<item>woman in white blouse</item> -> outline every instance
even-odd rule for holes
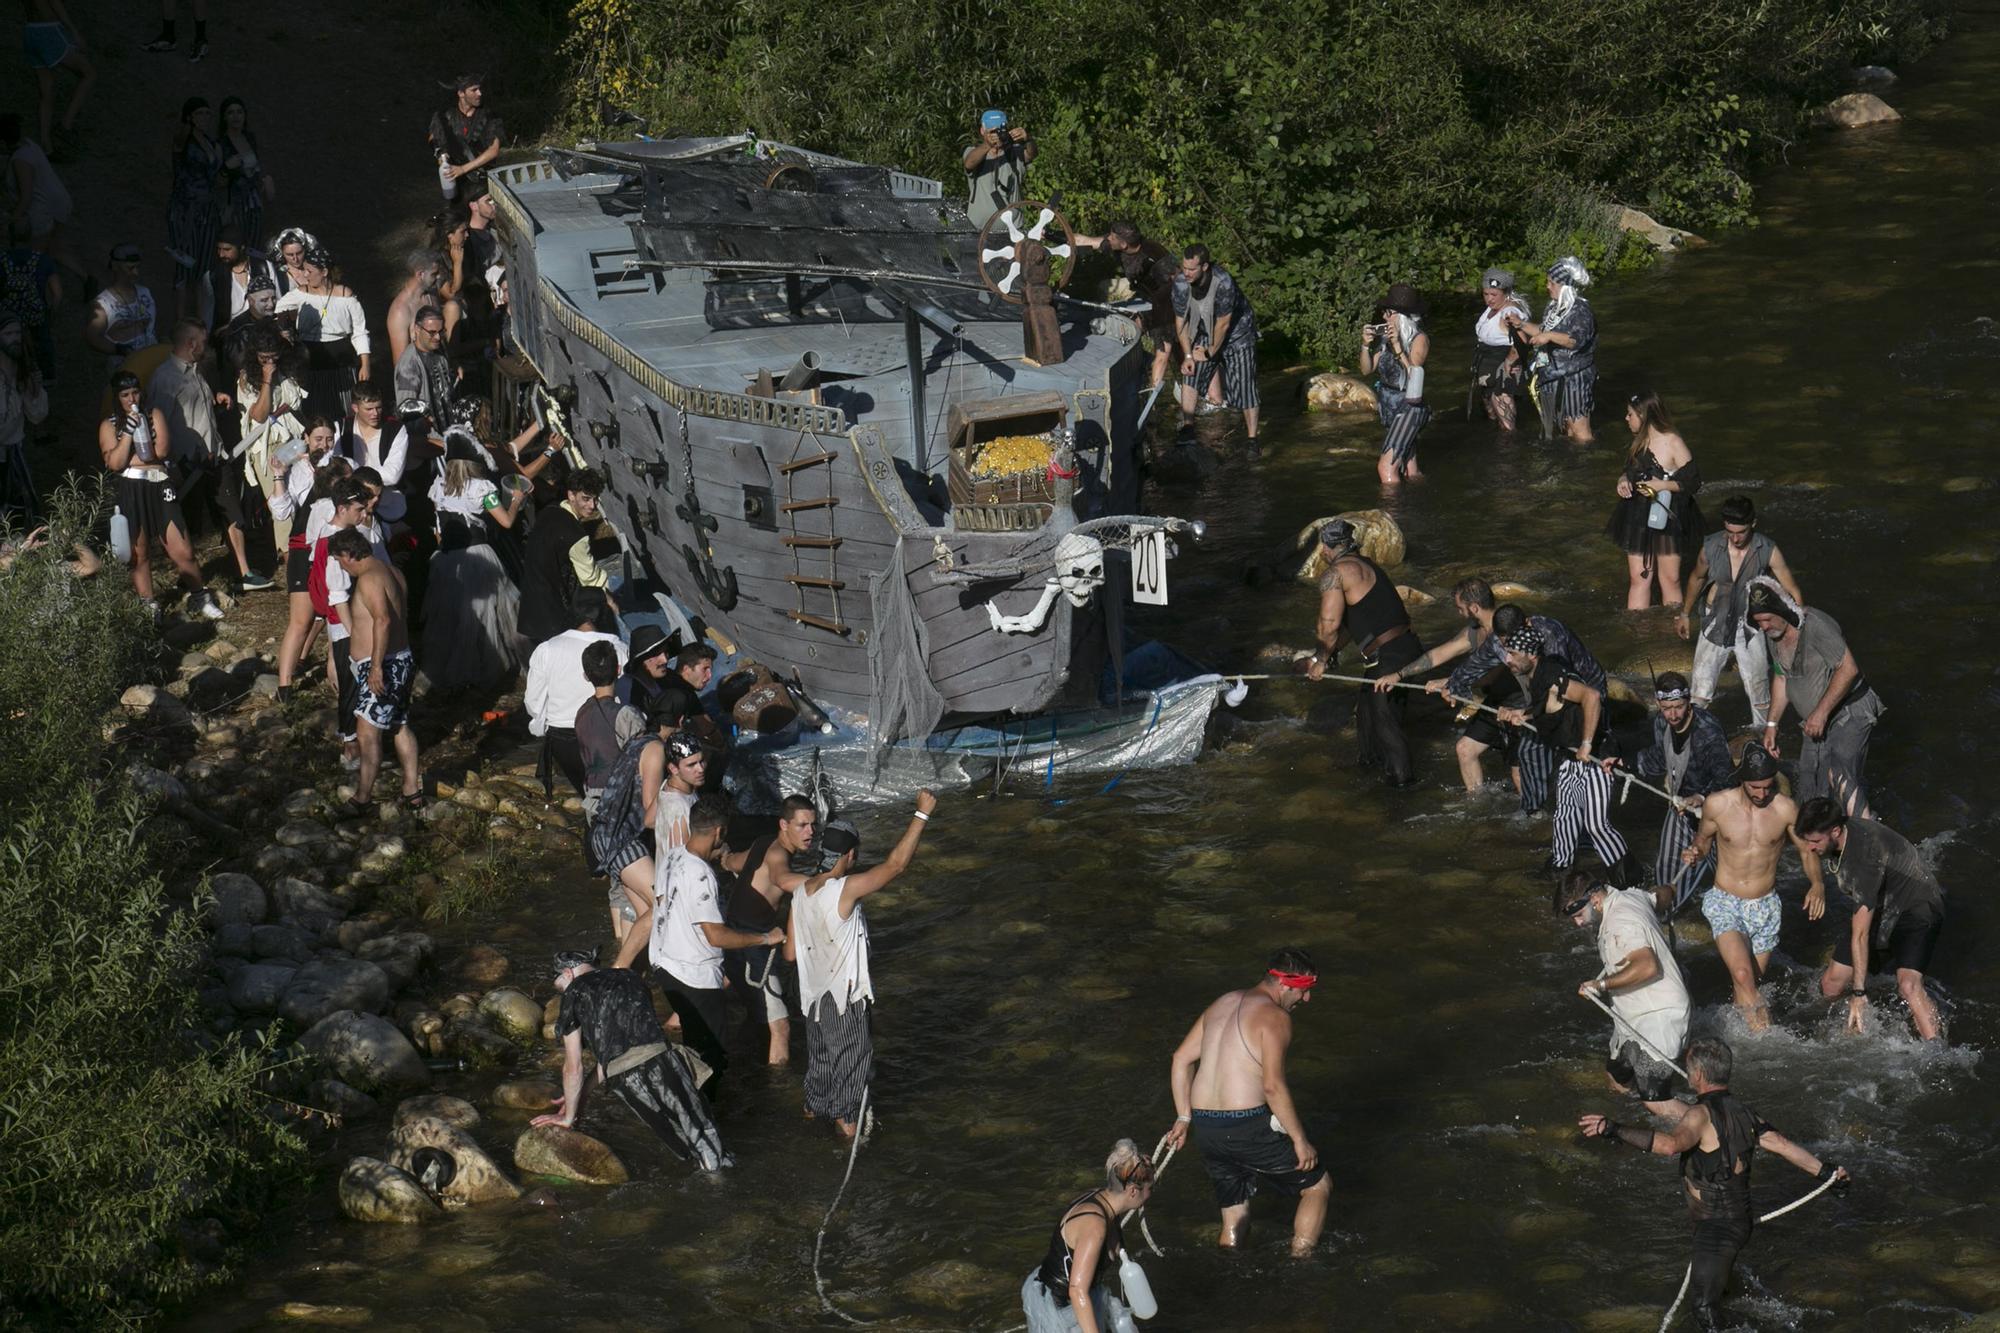
[[[330,258],[323,248],[307,250],[300,269],[300,284],[280,297],[276,308],[281,322],[289,311],[294,315],[297,345],[306,352],[308,363],[304,380],[308,410],[338,420],[346,414],[349,393],[357,381],[370,377],[371,347],[361,303],[349,287],[332,279]]]
[[[265,498],[275,523],[286,527],[286,585],[288,596],[288,624],[277,654],[280,698],[289,697],[299,663],[308,649],[317,619],[309,589],[311,553],[307,537],[308,516],[315,501],[323,498],[333,481],[350,473],[347,464],[333,455],[334,427],[325,416],[307,415],[302,422],[304,453],[279,472]]]
[[[490,458],[469,428],[455,425],[447,430],[444,467],[428,493],[436,512],[438,545],[429,570],[420,653],[428,680],[440,688],[487,685],[509,679],[517,668],[515,640],[519,595],[492,545],[492,525],[509,530],[519,515],[529,488],[520,484],[502,492],[489,477]]]

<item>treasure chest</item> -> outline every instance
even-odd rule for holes
[[[1047,391],[961,401],[952,405],[948,418],[948,490],[954,526],[963,531],[1010,532],[1038,530],[1048,522],[1058,502],[1067,502],[1074,468],[1067,425],[1068,403],[1061,394]]]

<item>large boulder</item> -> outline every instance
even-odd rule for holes
[[[1705,244],[1702,238],[1694,233],[1662,224],[1644,212],[1626,205],[1610,205],[1611,222],[1622,231],[1637,235],[1659,250],[1696,247]]]
[[[410,984],[435,949],[430,936],[421,932],[399,932],[361,942],[355,950],[357,957],[378,966],[388,978],[392,991],[399,991]]]
[[[447,1154],[453,1164],[450,1179],[437,1188],[446,1203],[474,1204],[519,1198],[521,1191],[467,1133],[441,1119],[429,1116],[404,1117],[399,1107],[397,1122],[392,1131],[390,1162],[415,1177],[421,1177],[423,1164],[417,1158],[426,1148]]]
[[[492,1104],[496,1107],[540,1113],[550,1111],[560,1096],[560,1086],[551,1079],[527,1079],[503,1082],[495,1086],[491,1094]]]
[[[264,921],[269,910],[267,897],[261,885],[250,876],[237,873],[223,873],[212,876],[209,887],[214,898],[207,917],[211,928],[218,930],[231,924],[258,925]]]
[[[386,1019],[374,1014],[343,1010],[324,1017],[299,1039],[303,1048],[326,1064],[337,1078],[361,1090],[378,1094],[410,1092],[429,1087],[430,1071],[409,1040]]]
[[[365,960],[329,957],[312,960],[299,969],[279,1002],[279,1015],[299,1029],[309,1028],[331,1013],[343,1010],[377,1012],[385,1008],[392,994],[388,979],[381,968]]]
[[[317,933],[330,930],[347,915],[347,909],[333,894],[323,887],[297,875],[283,874],[276,878],[271,886],[270,895],[275,913]],[[304,854],[295,849],[280,849],[299,856],[303,862]]]
[[[362,1156],[352,1159],[340,1176],[337,1189],[340,1206],[345,1216],[362,1222],[418,1224],[442,1217],[442,1210],[417,1181],[399,1168],[375,1158]]]
[[[298,969],[289,963],[254,963],[239,969],[228,983],[228,998],[233,1008],[244,1014],[267,1014],[276,1012],[283,995],[291,983]]]
[[[608,1146],[583,1133],[556,1125],[530,1126],[517,1140],[514,1149],[514,1164],[525,1173],[562,1178],[586,1184],[613,1185],[628,1182],[630,1173]]]
[[[481,1115],[474,1105],[460,1098],[444,1094],[423,1094],[403,1099],[397,1106],[392,1123],[392,1129],[410,1121],[421,1119],[436,1120],[456,1129],[467,1130],[480,1123]]]
[[[1395,520],[1383,510],[1373,509],[1343,513],[1315,520],[1299,533],[1295,541],[1295,550],[1305,550],[1306,554],[1297,576],[1303,582],[1316,583],[1326,569],[1324,549],[1318,540],[1320,529],[1335,518],[1344,519],[1355,527],[1362,554],[1385,569],[1400,565],[1407,555],[1404,535]]]
[[[530,1041],[540,1035],[543,1007],[517,988],[500,988],[488,992],[479,1003],[478,1013],[500,1032],[516,1041]]]
[[[1377,397],[1373,389],[1359,378],[1327,372],[1315,375],[1304,385],[1304,396],[1309,409],[1345,413],[1375,413],[1378,409]]]
[[[1900,114],[1872,93],[1852,92],[1835,99],[1816,114],[1815,119],[1822,126],[1834,128],[1853,128],[1901,120]]]

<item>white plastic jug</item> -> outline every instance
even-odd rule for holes
[[[457,191],[457,183],[450,171],[451,164],[448,157],[442,153],[438,155],[439,167],[439,177],[440,185],[443,196],[447,201],[455,198]]]
[[[129,565],[133,555],[131,526],[129,521],[119,508],[115,506],[110,522],[110,540],[114,555],[120,562]]]
[[[1158,1312],[1157,1303],[1144,1270],[1136,1261],[1128,1250],[1121,1249],[1119,1265],[1119,1277],[1125,1300],[1136,1317],[1143,1320],[1153,1318]]]

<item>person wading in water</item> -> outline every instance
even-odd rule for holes
[[[1777,793],[1778,765],[1766,750],[1748,745],[1735,774],[1737,785],[1707,796],[1694,842],[1681,854],[1684,866],[1698,866],[1713,846],[1717,852],[1714,884],[1702,895],[1702,911],[1711,928],[1718,952],[1731,973],[1735,1003],[1752,1032],[1769,1027],[1769,1013],[1757,988],[1780,934],[1782,904],[1774,889],[1778,859],[1787,837],[1796,845],[1809,883],[1808,914],[1815,921],[1824,909],[1824,889],[1819,856],[1793,831],[1798,809],[1790,798]]]
[[[1722,1328],[1717,1310],[1737,1255],[1749,1240],[1753,1225],[1750,1192],[1752,1159],[1758,1147],[1770,1151],[1818,1180],[1848,1181],[1846,1169],[1823,1161],[1770,1126],[1728,1090],[1734,1056],[1727,1045],[1714,1039],[1691,1042],[1685,1060],[1696,1100],[1666,1132],[1622,1124],[1597,1114],[1581,1115],[1578,1126],[1588,1137],[1613,1138],[1645,1153],[1678,1157],[1693,1227],[1693,1253],[1689,1285],[1699,1328]]]
[[[1271,957],[1264,978],[1252,988],[1227,993],[1212,1003],[1188,1032],[1172,1058],[1170,1078],[1177,1115],[1166,1142],[1177,1150],[1191,1138],[1202,1156],[1221,1209],[1220,1246],[1238,1247],[1248,1218],[1250,1197],[1262,1186],[1298,1198],[1290,1250],[1296,1258],[1311,1255],[1324,1227],[1331,1183],[1305,1131],[1284,1075],[1284,1059],[1292,1037],[1292,1013],[1308,1001],[1317,977],[1313,962],[1302,950],[1286,948]]]
[[[1321,649],[1308,661],[1307,678],[1318,681],[1346,642],[1358,644],[1366,677],[1372,681],[1410,665],[1424,650],[1394,584],[1377,564],[1362,554],[1354,527],[1338,517],[1322,525],[1319,536],[1330,566],[1320,580],[1320,607],[1316,630]],[[1388,785],[1401,787],[1412,783],[1410,750],[1402,728],[1407,709],[1402,693],[1369,689],[1356,702],[1357,756],[1363,765],[1381,764]]]
[[[1123,1218],[1143,1208],[1152,1194],[1157,1172],[1131,1139],[1118,1140],[1106,1162],[1104,1185],[1072,1201],[1062,1213],[1041,1264],[1026,1277],[1021,1293],[1029,1333],[1127,1333],[1134,1328],[1131,1311],[1117,1291],[1123,1252],[1120,1224]]]

